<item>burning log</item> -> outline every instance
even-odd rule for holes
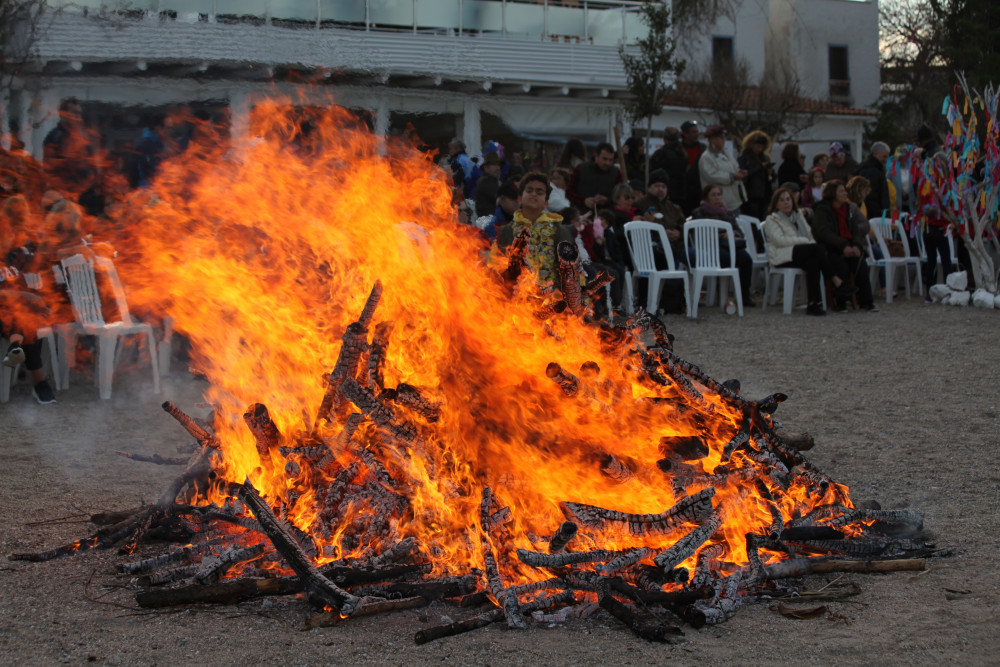
[[[660,349],[669,352],[673,352],[673,344],[675,337],[667,332],[666,328],[660,319],[651,315],[649,318],[649,324],[654,334],[655,342],[655,346]]]
[[[694,607],[703,614],[706,623],[712,625],[721,623],[730,618],[737,612],[742,605],[743,600],[739,591],[742,580],[742,571],[737,572],[717,582],[715,586],[715,595],[711,601],[702,600],[695,602]]]
[[[604,576],[611,576],[620,570],[633,565],[644,559],[653,553],[652,548],[641,547],[633,549],[606,563],[595,566],[595,571]]]
[[[481,615],[465,620],[424,629],[417,632],[414,637],[415,644],[421,645],[437,639],[453,636],[487,626],[504,618],[504,612],[500,609],[493,609]],[[570,604],[576,601],[574,595],[570,590],[566,592],[551,596],[539,598],[523,605],[520,610],[525,613],[547,609],[560,604]]]
[[[358,409],[374,422],[381,432],[396,440],[411,442],[417,438],[417,429],[413,424],[405,420],[397,422],[393,411],[367,388],[361,385],[352,378],[348,378],[341,384],[341,391],[345,398],[353,402]]]
[[[376,280],[363,308],[362,312],[357,321],[357,322],[364,330],[370,325],[374,317],[375,311],[381,298],[383,291],[381,280]]]
[[[501,606],[509,627],[524,629],[526,625],[521,613],[516,594],[505,588],[500,576],[489,535],[491,526],[490,517],[490,509],[494,501],[491,489],[486,486],[482,492],[482,498],[480,506],[481,525],[483,532],[481,541],[484,554],[485,570],[488,586],[493,596]]]
[[[571,521],[566,521],[561,524],[559,528],[552,536],[548,544],[548,553],[555,554],[562,552],[571,540],[576,536],[578,529],[577,524]]]
[[[768,537],[773,540],[777,540],[782,532],[784,525],[784,520],[780,510],[775,503],[772,495],[766,484],[762,480],[758,479],[755,483],[756,489],[763,500],[772,518],[771,526],[769,527]]]
[[[695,553],[695,551],[716,533],[722,524],[723,516],[720,508],[717,508],[702,525],[687,534],[668,549],[663,551],[654,558],[655,564],[664,570],[671,570]]]
[[[351,413],[345,422],[344,426],[338,434],[332,444],[328,440],[324,439],[327,448],[327,452],[316,464],[316,468],[321,471],[326,471],[335,460],[338,453],[347,449],[353,435],[364,419],[364,416],[360,413]]]
[[[681,500],[668,510],[658,514],[631,514],[578,503],[564,502],[559,504],[567,518],[589,528],[600,529],[613,528],[627,531],[634,536],[644,536],[670,533],[686,523],[697,523],[703,521],[712,510],[712,499],[715,494],[715,489],[710,487]]]
[[[532,567],[545,568],[555,568],[574,564],[613,561],[624,556],[634,556],[635,549],[622,550],[618,551],[601,549],[583,552],[568,552],[549,554],[521,549],[517,549],[516,554],[521,562]]]
[[[580,389],[580,382],[578,378],[572,374],[566,371],[557,362],[550,362],[546,368],[546,376],[555,382],[562,390],[565,395],[571,397],[577,395]]]
[[[213,435],[196,423],[194,419],[185,413],[170,401],[166,401],[161,406],[165,411],[177,420],[186,431],[196,439],[201,446],[208,447],[218,448],[219,444]]]
[[[376,325],[370,347],[367,365],[368,385],[380,389],[384,387],[383,368],[389,341],[394,325],[392,321],[385,321]]]
[[[362,603],[351,617],[374,615],[395,611],[418,608],[425,606],[431,601],[421,596],[415,596],[400,599],[384,600],[376,598],[363,598]],[[340,613],[324,612],[307,619],[302,629],[306,631],[323,627],[332,627],[340,624],[345,620]]]
[[[177,549],[155,557],[120,565],[120,571],[125,574],[137,574],[149,571],[169,564],[187,560],[195,556],[218,546],[223,538],[211,540]]]
[[[607,583],[604,583],[598,587],[598,601],[600,606],[631,629],[636,635],[649,641],[675,643],[683,634],[679,627],[670,624],[654,616],[650,613],[628,607],[614,598]]]
[[[627,466],[612,455],[608,454],[602,458],[600,468],[601,472],[604,476],[618,484],[623,484],[628,482],[633,479],[634,475],[633,471]]]
[[[116,451],[117,455],[133,460],[161,465],[186,465],[188,458],[166,458],[156,454],[149,456],[128,452],[120,451]]]
[[[702,438],[695,436],[665,436],[660,438],[660,450],[665,456],[669,453],[677,456],[680,461],[687,462],[699,460],[708,456],[710,450]]]
[[[396,402],[412,410],[423,417],[429,423],[436,423],[440,417],[440,404],[430,401],[420,393],[418,389],[406,383],[401,383],[397,386],[396,393]]]
[[[563,298],[566,302],[569,309],[572,313],[579,316],[584,313],[584,307],[579,277],[579,252],[574,244],[564,241],[559,243],[557,247],[558,265],[557,269],[560,276],[560,282]]]
[[[339,609],[344,615],[349,616],[355,611],[359,603],[358,598],[342,590],[317,571],[295,539],[282,523],[278,520],[250,482],[246,481],[240,488],[239,497],[257,519],[266,535],[270,538],[276,549],[282,556],[303,582],[305,590],[316,600]]]
[[[229,569],[238,564],[256,559],[263,553],[266,547],[262,542],[245,548],[231,547],[218,556],[217,560],[204,568],[194,575],[194,580],[203,585],[217,582]]]
[[[316,427],[320,425],[322,420],[332,421],[341,410],[343,404],[340,396],[341,386],[346,380],[356,377],[361,359],[368,349],[367,328],[358,322],[354,322],[347,327],[342,337],[342,347],[334,368],[328,377],[326,390],[318,412]]]
[[[270,450],[277,448],[281,439],[281,435],[270,416],[265,405],[258,403],[254,403],[248,407],[243,417],[255,439],[257,449],[261,462],[265,469],[271,470]]]
[[[516,283],[521,273],[526,266],[526,255],[528,244],[530,240],[530,232],[526,227],[513,241],[507,254],[508,260],[508,265],[501,275],[505,284],[511,287]]]

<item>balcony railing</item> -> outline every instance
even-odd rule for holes
[[[436,34],[518,40],[553,41],[610,45],[631,44],[647,33],[638,11],[643,2],[636,0],[110,0],[50,0],[50,7],[140,19],[156,18],[186,22],[255,23],[293,28],[341,28],[371,31],[404,31],[416,34]]]

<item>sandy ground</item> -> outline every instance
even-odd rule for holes
[[[113,571],[127,557],[101,550],[45,563],[0,561],[0,664],[98,663],[103,664],[534,664],[831,664],[997,664],[1000,593],[996,575],[1000,561],[1000,473],[995,458],[1000,439],[998,313],[924,305],[916,299],[882,306],[882,313],[848,313],[819,318],[755,309],[741,320],[703,307],[696,322],[669,317],[668,329],[677,336],[676,351],[718,379],[740,378],[744,394],[756,398],[779,390],[791,396],[775,414],[789,429],[811,431],[818,445],[807,455],[822,471],[850,486],[854,500],[877,499],[884,507],[920,509],[938,544],[958,547],[955,557],[933,560],[927,574],[847,575],[863,592],[849,602],[830,603],[831,617],[791,621],[762,604],[747,606],[725,625],[686,631],[686,642],[675,646],[646,643],[601,611],[590,618],[516,633],[498,625],[417,647],[412,634],[448,615],[457,620],[469,612],[441,604],[387,616],[356,619],[334,628],[299,631],[310,608],[292,596],[225,607],[146,612],[135,609],[134,590]],[[158,407],[167,398],[195,414],[204,383],[175,371],[155,396],[146,372],[117,377],[113,399],[104,402],[80,374],[52,407],[35,405],[27,383],[16,386],[9,404],[0,405],[0,553],[7,554],[56,547],[93,531],[81,514],[132,507],[155,499],[178,470],[134,462],[114,455],[117,449],[170,456],[190,438]],[[820,588],[834,576],[808,579],[806,587]]]

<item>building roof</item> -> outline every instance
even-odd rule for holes
[[[694,82],[678,82],[674,90],[663,97],[664,105],[676,107],[686,107],[696,109],[712,109],[712,95],[709,89],[709,84]],[[852,107],[834,102],[798,96],[793,99],[793,105],[788,111],[793,113],[875,117],[876,113],[870,110]],[[754,110],[762,108],[762,95],[765,91],[761,86],[746,86],[742,92],[742,97],[733,101],[733,108],[741,110]]]

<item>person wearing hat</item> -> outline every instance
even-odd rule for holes
[[[491,152],[484,155],[481,168],[482,174],[477,181],[473,197],[477,216],[485,216],[492,213],[497,203],[497,198],[500,185],[500,177],[502,166],[501,160],[496,152]]]
[[[767,134],[760,130],[756,130],[745,135],[742,145],[742,152],[738,160],[739,167],[748,173],[743,181],[746,192],[746,198],[741,207],[742,213],[761,220],[765,217],[771,195],[772,188],[773,164],[770,159],[769,154],[770,139]]]
[[[830,157],[830,161],[824,171],[824,182],[828,182],[832,180],[837,180],[846,183],[857,172],[859,165],[849,154],[849,149],[840,142],[832,142],[829,151]]]
[[[682,232],[685,216],[681,208],[669,199],[669,176],[664,169],[651,171],[646,195],[636,203],[637,210],[644,220],[661,224],[665,230],[676,265],[687,264],[682,237]],[[669,280],[662,289],[659,306],[667,313],[685,313],[685,297],[682,281]],[[664,269],[668,266],[660,248],[656,247],[654,252],[657,268]]]
[[[718,186],[722,192],[723,203],[731,214],[738,215],[742,204],[747,198],[743,182],[747,175],[747,171],[741,168],[736,160],[725,151],[726,133],[722,125],[716,124],[707,128],[705,134],[709,146],[699,159],[699,176],[703,188],[712,185]]]
[[[510,223],[520,204],[519,187],[512,181],[505,181],[498,189],[495,209],[489,219],[483,227],[484,234],[488,239],[493,240],[497,238],[498,231]]]

